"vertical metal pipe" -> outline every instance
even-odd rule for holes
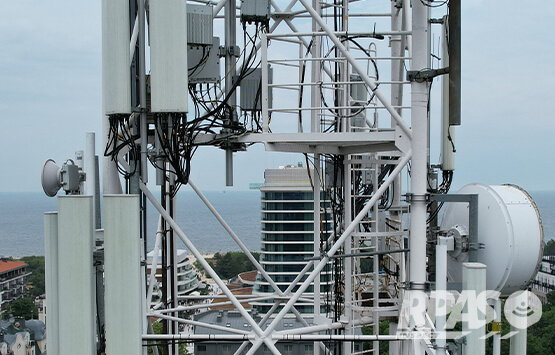
[[[93,214],[94,228],[98,228],[97,222],[96,209],[96,166],[95,143],[95,132],[88,132],[86,135],[85,163],[86,183],[86,189],[85,194],[88,195],[93,196],[93,200],[95,207],[93,210]]]
[[[162,231],[163,230],[162,238],[161,259],[161,267],[162,289],[162,297],[161,302],[166,309],[168,306],[167,301],[169,296],[168,293],[168,279],[167,275],[168,265],[168,223],[163,219]],[[167,187],[168,183],[165,180],[164,183],[161,187],[161,206],[165,211],[167,208],[167,196],[168,192]],[[166,319],[162,321],[164,334],[168,334],[170,321]],[[162,349],[162,354],[165,355],[169,354],[169,347],[167,343],[164,343]],[[166,162],[164,170],[164,175],[166,175],[168,164]]]
[[[261,37],[261,79],[263,84],[261,91],[262,103],[261,101],[262,118],[263,122],[262,127],[262,133],[269,133],[269,99],[268,97],[269,93],[268,86],[267,86],[269,78],[267,57],[268,53],[268,42],[266,33],[263,33]]]
[[[438,334],[436,341],[436,355],[446,355],[446,330],[445,332],[447,309],[446,298],[447,282],[447,238],[443,237],[439,237],[436,247],[436,296],[435,300],[436,304],[436,309],[435,313],[436,317],[436,331]]]
[[[344,258],[344,315],[347,319],[348,324],[345,328],[345,335],[352,335],[352,328],[351,328],[353,319],[352,304],[353,301],[352,292],[353,267],[352,269],[353,258]],[[352,173],[351,164],[349,161],[349,155],[345,155],[344,158],[345,163],[344,168],[344,226],[352,225],[353,205],[354,207],[352,192]],[[344,254],[352,254],[352,237],[350,236],[344,240]],[[351,354],[351,342],[343,342],[343,354]],[[356,232],[359,228],[358,223],[353,229]]]
[[[233,150],[229,148],[225,150],[226,164],[226,186],[231,187],[229,186],[233,186]]]
[[[140,117],[139,127],[140,129],[140,172],[142,181],[146,184],[148,181],[148,162],[147,151],[148,137],[146,109],[146,63],[145,59],[146,43],[145,39],[146,37],[145,21],[146,22],[145,4],[144,0],[138,0],[138,9],[139,31],[138,42],[139,40],[139,95]]]
[[[426,273],[426,234],[427,230],[426,219],[427,167],[427,156],[428,127],[427,120],[428,86],[427,82],[411,82],[411,116],[412,136],[411,143],[413,155],[411,169],[411,191],[412,195],[411,204],[410,239],[409,282],[411,299],[419,305],[425,304],[426,297],[425,290],[427,280]],[[412,70],[421,70],[427,68],[427,60],[429,53],[427,52],[428,28],[427,8],[420,0],[412,3]],[[414,329],[425,327],[425,319],[422,307],[410,307],[410,316],[415,320]],[[418,341],[412,341],[411,345],[423,352],[422,343]]]
[[[376,255],[372,257],[373,263],[373,306],[376,310],[380,307],[379,300],[379,256]],[[372,231],[375,232],[380,232],[379,227],[379,199],[374,204],[372,211],[372,219],[374,223]],[[373,194],[376,194],[379,184],[379,165],[375,163],[372,164],[373,172],[372,170],[373,180]],[[380,316],[380,312],[376,311],[373,314],[373,334],[377,336],[379,334]],[[379,238],[381,237],[374,237],[372,241],[372,245],[374,248],[373,252],[379,252],[379,245],[380,247]],[[373,341],[373,350],[375,354],[379,354],[379,341]],[[378,161],[377,156],[373,154],[374,161]]]
[[[493,336],[493,355],[500,355],[501,353],[501,334],[496,332]],[[498,298],[494,300],[494,305],[495,317],[494,322],[501,324],[501,299]]]
[[[84,160],[84,155],[85,155],[83,150],[79,150],[75,151],[75,156],[74,161],[80,171],[83,172],[85,168],[83,160]],[[85,184],[83,181],[79,182],[79,193],[81,194],[85,194]]]
[[[171,307],[174,309],[178,307],[178,302],[177,295],[178,297],[177,278],[177,248],[176,237],[172,228],[169,230],[170,248],[170,263],[171,267],[170,271],[171,287]],[[176,201],[173,196],[175,192],[175,183],[173,180],[170,184],[169,209],[170,216],[175,219],[175,207]],[[172,322],[172,334],[178,334],[178,322]],[[178,344],[174,340],[172,343],[172,350],[173,354],[178,354]],[[177,311],[172,316],[177,317],[178,316]]]
[[[236,40],[236,0],[230,0],[225,3],[225,14],[224,18],[225,34],[225,71],[227,74],[225,81],[225,91],[228,98],[228,105],[231,107],[229,121],[232,122],[236,120],[236,92],[233,88],[233,84],[236,76],[236,58],[235,54]],[[226,186],[233,186],[233,150],[230,148],[226,148]]]
[[[468,262],[470,263],[463,263],[462,274],[463,280],[462,291],[475,292],[475,298],[471,293],[464,305],[463,312],[467,316],[463,318],[463,331],[466,335],[466,342],[463,353],[465,355],[476,355],[485,354],[485,341],[486,327],[485,318],[486,300],[485,292],[486,290],[486,265],[479,263]]]
[[[511,323],[510,330],[515,333],[510,338],[510,355],[520,355],[527,354],[527,316],[520,316],[516,317],[512,317],[515,319]],[[505,302],[512,302],[513,307],[509,307],[515,313],[520,311],[518,310],[525,310],[527,313],[529,304],[528,291],[520,291],[515,295],[511,295],[512,297]],[[505,309],[508,308],[506,304]]]
[[[469,241],[470,245],[469,256],[469,262],[476,262],[478,253],[477,247],[478,241],[478,227],[479,219],[478,221],[479,211],[478,212],[479,204],[479,194],[474,194],[469,196]]]
[[[321,81],[321,63],[316,61],[311,61],[311,83],[317,83]],[[311,54],[313,58],[319,58],[321,54],[321,36],[313,36],[312,39]],[[315,85],[311,85],[311,107],[321,107],[321,96],[319,92],[319,88]],[[320,131],[320,113],[316,110],[311,110],[311,132],[315,133]],[[317,14],[321,14],[321,0],[312,0],[312,7]],[[313,17],[312,22],[312,31],[317,32],[322,31],[318,23]]]
[[[58,267],[58,214],[55,212],[46,212],[44,216],[45,257],[45,274],[46,304],[48,315],[46,318],[46,324],[48,331],[48,350],[55,354],[60,354],[59,345],[59,305],[58,292],[59,288]]]
[[[315,258],[320,258],[320,253],[321,229],[322,224],[321,205],[321,183],[320,178],[321,174],[320,169],[320,154],[316,153],[314,155],[314,165],[313,184],[314,188],[313,192],[314,202],[314,217],[313,252]],[[314,278],[314,319],[318,319],[320,317],[321,299],[321,276]],[[313,343],[313,349],[316,353],[320,353],[318,342]]]
[[[411,101],[412,149],[413,155],[411,169],[411,191],[413,197],[411,201],[410,251],[410,282],[423,285],[426,281],[426,205],[425,196],[427,192],[427,143],[428,139],[427,122],[428,83],[424,82],[411,82],[412,94]],[[421,70],[426,68],[428,55],[426,51],[427,33],[427,8],[420,2],[414,2],[413,7],[413,70]]]

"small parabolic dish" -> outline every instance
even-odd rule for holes
[[[477,183],[473,183],[465,186],[459,190],[457,194],[478,194],[478,242],[483,245],[483,249],[477,250],[477,262],[487,265],[486,278],[486,289],[498,291],[505,297],[518,290],[525,289],[533,280],[541,262],[543,243],[543,230],[540,216],[537,206],[529,194],[518,186],[512,185],[489,186]],[[461,247],[461,231],[469,231],[469,203],[447,203],[441,225],[441,230],[450,231],[455,235],[455,251],[449,252],[447,269],[448,281],[456,283],[462,282],[462,263],[469,262],[468,251]]]

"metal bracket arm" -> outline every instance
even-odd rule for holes
[[[407,80],[411,82],[419,82],[417,83],[426,82],[430,82],[437,76],[449,74],[449,67],[438,69],[433,69],[413,70],[407,72]]]

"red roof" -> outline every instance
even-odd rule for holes
[[[28,266],[26,263],[13,261],[7,260],[9,261],[4,261],[0,260],[0,273],[4,273],[13,270]]]
[[[246,272],[239,274],[240,279],[244,282],[250,282],[254,283],[258,272],[259,271],[256,270],[252,271]]]

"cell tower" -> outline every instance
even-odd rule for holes
[[[501,299],[528,286],[539,266],[543,236],[537,208],[527,193],[514,186],[469,185],[456,194],[448,194],[455,169],[455,127],[461,124],[460,0],[323,0],[240,0],[150,0],[102,0],[103,61],[103,205],[100,209],[93,136],[88,138],[84,170],[67,161],[61,169],[51,161],[44,165],[43,185],[50,196],[62,187],[71,195],[59,198],[59,212],[46,214],[47,283],[49,350],[56,354],[136,354],[159,353],[154,341],[162,342],[163,354],[177,354],[181,342],[223,341],[236,343],[235,354],[288,353],[280,344],[287,342],[311,342],[314,354],[379,353],[380,346],[388,345],[390,354],[457,353],[476,354],[485,353],[486,320],[499,328]],[[281,287],[249,251],[189,176],[197,147],[213,146],[226,156],[225,183],[233,186],[233,154],[248,154],[252,144],[263,144],[267,151],[304,154],[312,192],[314,250],[305,267],[287,287]],[[242,299],[232,293],[175,221],[176,193],[182,185],[190,185],[258,270],[258,276],[272,290],[264,300],[256,294]],[[183,304],[201,296],[177,296],[177,239],[182,241],[226,296],[222,301],[232,305],[245,321],[243,330],[179,316],[200,307]],[[493,320],[478,312],[476,324],[464,319],[462,335],[453,340],[446,335],[448,292],[465,292],[497,291],[498,296],[488,301],[496,314]],[[147,241],[155,240],[154,255],[161,254],[161,299],[153,298],[158,257],[148,272],[146,267]],[[435,165],[430,159],[431,137],[441,137],[441,161]],[[333,274],[332,302],[325,302],[321,274]],[[157,235],[147,235],[147,215],[152,213],[160,215]],[[243,306],[247,302],[264,302],[266,313],[257,318]],[[302,327],[277,331],[276,326],[286,317],[295,317]],[[310,324],[295,306],[302,301],[314,303]],[[525,348],[526,330],[519,329],[511,342],[515,350]],[[180,333],[179,324],[213,330],[216,334]],[[487,307],[485,297],[466,304],[466,312]],[[431,101],[432,83],[441,83],[441,100]],[[165,334],[153,334],[152,323],[161,320]],[[499,354],[500,331],[493,334],[495,351]],[[432,132],[430,122],[441,122],[441,132]],[[148,186],[160,186],[161,194],[157,198]],[[358,349],[360,342],[372,342],[371,349]],[[379,329],[381,321],[389,321],[388,332]],[[441,39],[442,50],[434,49],[436,37]],[[361,327],[371,327],[372,334],[361,334]],[[149,181],[149,171],[155,171],[156,181]],[[503,256],[495,255],[496,248],[504,248]],[[439,211],[446,204],[442,222]]]

